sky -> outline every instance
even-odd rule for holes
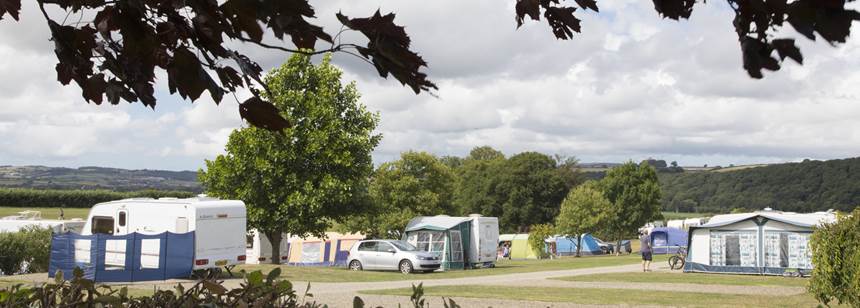
[[[436,155],[464,156],[476,146],[489,145],[510,156],[528,150],[575,157],[584,162],[619,162],[657,157],[687,166],[767,163],[857,157],[860,149],[860,40],[856,36],[838,47],[798,38],[806,62],[803,66],[787,61],[781,71],[767,73],[763,80],[750,79],[742,68],[740,50],[731,22],[734,15],[720,1],[698,4],[690,20],[679,22],[659,18],[649,1],[625,0],[600,1],[601,13],[579,12],[584,32],[567,41],[556,40],[546,22],[528,22],[517,30],[514,18],[514,0],[457,0],[311,1],[318,13],[316,22],[333,34],[341,28],[333,15],[339,11],[350,17],[370,16],[376,9],[397,14],[395,22],[405,26],[415,49],[430,64],[426,71],[439,88],[435,96],[414,93],[393,79],[380,78],[373,67],[346,54],[335,54],[333,62],[344,70],[344,82],[354,81],[362,95],[360,102],[382,117],[377,131],[384,139],[372,154],[375,164],[396,159],[403,150],[427,151]],[[165,73],[156,85],[158,104],[154,110],[140,104],[98,105],[85,103],[76,85],[63,86],[56,81],[56,62],[47,27],[33,2],[24,4],[20,23],[7,18],[0,22],[0,165],[98,166],[140,169],[194,170],[221,153],[230,131],[244,126],[235,100],[228,96],[217,106],[206,94],[194,104],[168,92]],[[247,46],[238,47],[267,70],[281,64],[290,54]],[[784,29],[779,36],[798,37],[791,29]],[[347,33],[343,41],[359,41],[358,35]],[[240,99],[249,97],[247,92],[239,92]]]

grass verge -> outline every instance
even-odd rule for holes
[[[775,286],[798,287],[805,287],[808,281],[808,278],[793,278],[770,276],[733,275],[719,274],[683,273],[664,273],[660,272],[644,273],[637,272],[635,273],[612,273],[554,278],[559,280],[570,281],[597,282],[625,282],[648,283],[678,283],[701,284],[735,285],[746,286]]]
[[[531,301],[562,302],[590,305],[650,305],[684,307],[816,307],[817,303],[812,296],[805,294],[790,296],[771,296],[764,294],[758,296],[723,294],[715,294],[642,290],[582,288],[536,287],[474,286],[439,286],[424,288],[425,295],[430,296],[486,298]],[[407,288],[400,289],[361,291],[366,294],[408,296],[412,295],[412,290]]]
[[[443,272],[437,272],[426,274],[415,274],[405,275],[398,272],[372,271],[353,271],[340,267],[301,267],[281,265],[282,273],[281,277],[290,280],[317,282],[364,282],[410,280],[422,280],[495,275],[530,272],[574,269],[636,264],[641,260],[638,254],[617,256],[596,256],[577,258],[568,257],[559,259],[547,260],[501,260],[497,263],[495,268],[468,270],[459,270]],[[248,271],[260,270],[266,274],[278,265],[243,265],[236,269]],[[655,262],[666,262],[666,256],[655,257]]]
[[[43,219],[58,219],[60,211],[60,208],[54,207],[10,207],[0,206],[0,217],[15,215],[19,212],[26,211],[40,211]],[[65,219],[80,218],[85,220],[88,215],[90,208],[63,208]]]

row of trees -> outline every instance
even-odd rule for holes
[[[581,234],[592,233],[605,238],[619,241],[634,235],[639,227],[650,221],[662,219],[660,208],[661,191],[657,181],[657,174],[654,168],[648,164],[644,163],[638,165],[630,162],[609,170],[603,179],[596,181],[589,181],[571,190],[562,203],[559,214],[555,220],[556,233],[577,238],[577,251],[575,255],[580,256],[581,242]]]
[[[860,158],[838,160],[820,161],[809,160],[799,163],[782,164],[725,172],[710,172],[660,173],[660,180],[663,191],[663,209],[667,211],[723,213],[735,209],[758,210],[767,207],[786,211],[809,212],[833,209],[850,212],[860,201]]]
[[[382,137],[373,133],[379,121],[378,115],[370,112],[358,101],[359,96],[354,84],[341,85],[341,72],[331,64],[328,56],[317,66],[307,56],[297,55],[265,78],[269,91],[265,98],[273,102],[292,125],[279,133],[254,127],[236,129],[229,137],[225,153],[206,163],[206,169],[199,171],[199,180],[209,194],[217,197],[244,200],[248,209],[248,227],[257,229],[275,244],[280,243],[282,234],[319,235],[333,227],[345,231],[360,231],[372,237],[399,238],[409,219],[416,216],[480,214],[499,218],[501,232],[525,232],[533,225],[552,223],[559,214],[562,202],[573,188],[583,183],[586,178],[578,171],[576,159],[525,151],[507,158],[501,151],[486,146],[474,148],[467,157],[439,157],[423,152],[404,152],[398,160],[385,163],[373,169],[371,153]],[[632,162],[612,170],[599,184],[600,190],[613,206],[604,209],[606,217],[626,217],[613,221],[606,234],[618,239],[629,235],[644,222],[655,218],[659,195],[654,168],[646,164],[637,165]],[[272,260],[280,260],[277,249],[273,249]],[[642,210],[645,205],[656,207]]]
[[[403,152],[399,160],[380,165],[370,177],[366,211],[352,217],[341,225],[343,231],[357,230],[375,237],[400,237],[400,232],[411,218],[418,216],[443,215],[466,215],[475,213],[487,216],[499,217],[502,232],[527,231],[531,225],[551,222],[558,213],[559,205],[569,190],[582,182],[582,177],[575,168],[577,161],[533,152],[524,152],[507,158],[499,151],[486,146],[474,149],[464,158],[451,156],[439,158],[426,152]]]

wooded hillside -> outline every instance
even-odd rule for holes
[[[726,172],[701,172],[663,173],[659,175],[663,196],[662,206],[665,211],[697,212],[728,212],[736,208],[755,210],[770,207],[777,210],[807,212],[835,209],[849,212],[860,204],[860,157],[840,160],[818,161],[806,160],[800,163],[790,163]]]

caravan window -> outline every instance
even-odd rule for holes
[[[114,220],[112,217],[102,216],[96,216],[92,218],[91,229],[91,234],[108,234],[112,235],[114,232]]]
[[[121,211],[118,215],[118,224],[121,228],[122,227],[126,226],[126,218],[127,214],[125,211]]]

